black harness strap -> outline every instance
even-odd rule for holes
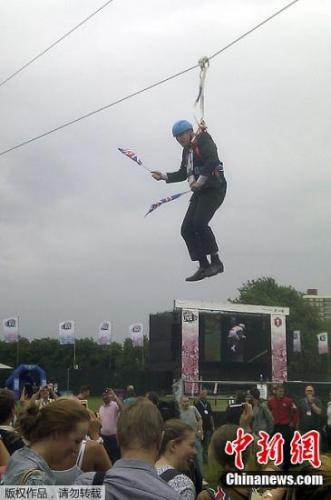
[[[177,476],[183,474],[175,469],[171,468],[169,469],[168,469],[161,474],[160,475],[161,478],[168,483],[169,481],[173,479]]]
[[[93,478],[92,486],[93,485],[103,485],[106,472],[102,471],[97,471],[99,472],[96,472]]]

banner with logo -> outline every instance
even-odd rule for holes
[[[199,378],[199,311],[194,309],[182,309],[182,378],[184,382],[185,392],[194,392],[199,390],[198,384],[194,385],[190,382]]]
[[[300,353],[301,351],[301,332],[298,330],[294,331],[293,332],[293,352],[297,352]]]
[[[112,340],[111,323],[112,322],[107,320],[100,323],[98,333],[98,344],[101,345],[110,345]]]
[[[322,332],[317,335],[318,341],[318,353],[321,354],[328,354],[329,351],[328,346],[328,333],[326,332]]]
[[[19,335],[19,327],[18,325],[19,321],[18,317],[12,317],[3,320],[4,339],[6,343],[15,343],[18,341]]]
[[[63,321],[59,323],[59,343],[62,345],[74,344],[75,342],[75,322],[71,320],[67,320],[69,321]]]
[[[133,346],[136,347],[142,347],[143,345],[143,324],[141,323],[135,323],[129,326],[129,334],[132,341]]]
[[[272,360],[272,382],[283,382],[287,380],[287,361],[286,338],[286,319],[285,315],[279,314],[271,314],[271,338]]]

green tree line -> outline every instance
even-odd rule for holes
[[[80,369],[92,369],[96,367],[115,370],[119,371],[128,366],[134,369],[141,369],[147,366],[148,362],[148,339],[144,337],[144,347],[134,347],[130,338],[126,339],[122,344],[114,342],[106,346],[100,346],[91,338],[76,339],[75,350],[75,359],[76,363]],[[44,369],[47,370],[74,368],[74,352],[73,345],[60,345],[57,339],[51,338],[45,338],[29,340],[28,338],[20,338],[18,347],[16,343],[9,344],[2,341],[0,343],[0,361],[14,367],[18,364],[22,363],[27,364],[37,364]]]
[[[312,306],[308,301],[303,298],[304,294],[291,286],[286,286],[278,284],[273,277],[262,277],[255,280],[248,281],[239,288],[239,296],[234,299],[229,299],[234,303],[289,307],[291,313],[286,319],[287,343],[288,371],[288,380],[303,380],[312,379],[320,381],[329,381],[330,377],[330,372],[331,358],[330,354],[319,355],[317,345],[317,334],[325,331],[331,334],[331,322],[322,320],[316,307]],[[293,352],[293,331],[298,329],[301,333],[301,347],[302,351],[299,353]]]

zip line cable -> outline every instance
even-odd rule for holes
[[[249,35],[259,28],[292,6],[300,0],[294,0],[288,4],[281,9],[276,12],[242,35],[238,37],[227,45],[221,49],[210,56],[207,58],[210,60],[214,58],[235,44],[240,41],[245,37]]]
[[[107,6],[114,0],[108,0],[105,4],[100,7],[86,18],[84,19],[78,24],[54,42],[44,50],[38,54],[26,63],[12,74],[2,81],[0,83],[0,87],[7,83],[10,80],[20,73],[25,69],[53,48],[62,41],[79,28]]]
[[[199,63],[198,63],[173,75],[152,84],[142,89],[132,93],[111,103],[83,115],[41,134],[0,152],[0,156],[2,156],[13,150],[17,149],[67,127],[76,123],[84,119],[92,116],[100,112],[110,108],[127,100],[143,93],[165,83],[193,70],[199,67]],[[248,31],[241,35],[221,49],[210,56],[208,59],[214,58],[259,28],[298,2],[300,0],[294,0],[284,7],[270,16]]]

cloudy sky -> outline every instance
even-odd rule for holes
[[[158,209],[147,218],[143,217],[150,204],[165,195],[187,189],[186,183],[171,185],[153,181],[148,173],[120,154],[116,147],[127,147],[136,151],[148,167],[170,172],[178,168],[181,150],[171,136],[171,125],[178,119],[193,119],[193,103],[198,91],[198,69],[145,93],[19,149],[0,156],[0,317],[20,315],[22,334],[30,337],[55,336],[59,320],[75,319],[79,337],[94,335],[101,320],[112,319],[115,341],[125,338],[129,323],[142,320],[148,332],[148,314],[171,309],[175,298],[226,302],[245,281],[266,275],[302,291],[314,286],[323,294],[331,294],[330,264],[331,152],[330,129],[330,88],[331,4],[326,0],[302,0],[258,30],[211,61],[206,84],[206,119],[223,159],[228,183],[228,196],[211,223],[220,242],[225,274],[197,283],[185,283],[184,278],[195,270],[178,231],[188,203],[187,196]],[[201,57],[211,55],[288,3],[283,0],[115,0],[92,19],[16,77],[0,87],[1,151],[13,146],[196,64]],[[0,5],[0,77],[1,81],[105,3],[94,0],[1,0]]]

